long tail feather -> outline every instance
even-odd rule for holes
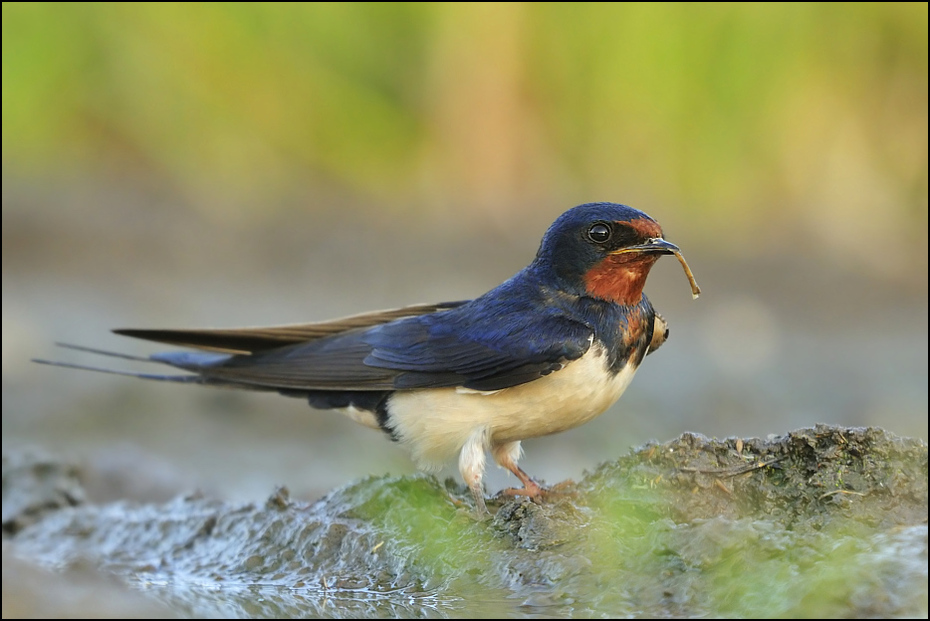
[[[89,365],[42,359],[31,360],[36,363],[66,368],[70,368],[158,381],[212,385],[224,385],[229,383],[216,381],[197,375],[175,375],[146,373],[113,369]],[[159,355],[148,357],[137,356],[62,342],[55,342],[56,346],[76,351],[133,361],[178,366],[173,364],[171,359],[160,359]]]
[[[32,361],[40,364],[137,378],[156,381],[193,384],[260,391],[273,389],[242,382],[205,376],[198,373],[200,368],[228,359],[230,355],[205,352],[165,352],[154,354],[148,357],[143,357],[67,343],[57,342],[57,346],[76,351],[133,361],[167,365],[195,373],[179,375],[148,373],[107,368],[90,365],[43,359],[33,359]]]
[[[143,357],[98,349],[72,344],[60,342],[55,342],[56,346],[68,349],[123,359],[144,362],[157,362],[161,363],[161,361],[155,360],[149,357]]]
[[[33,362],[46,365],[92,371],[97,372],[153,380],[183,383],[206,384],[216,383],[197,375],[166,375],[134,372],[130,371],[123,371],[87,365],[40,359],[32,359]],[[116,357],[125,357],[132,359],[144,360],[154,362],[147,359],[116,355]],[[113,355],[107,352],[101,352],[93,350],[88,350],[94,353],[101,353],[104,355]],[[72,348],[75,349],[85,349],[83,348]]]

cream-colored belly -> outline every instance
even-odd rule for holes
[[[592,347],[582,358],[567,364],[565,368],[525,384],[491,392],[482,392],[451,388],[400,391],[393,394],[388,404],[393,429],[400,442],[406,445],[420,468],[436,469],[456,456],[477,428],[487,428],[490,447],[567,430],[589,421],[603,412],[620,397],[632,379],[636,368],[629,364],[613,377],[607,372],[606,355],[603,348]]]

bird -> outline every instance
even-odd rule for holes
[[[643,291],[649,271],[662,255],[675,255],[680,261],[696,298],[701,292],[678,246],[665,240],[660,224],[646,213],[620,203],[594,202],[568,209],[548,228],[531,263],[502,284],[471,300],[414,305],[315,323],[261,328],[211,329],[116,329],[115,334],[188,348],[141,357],[75,345],[58,345],[86,352],[167,365],[186,373],[161,374],[141,373],[41,359],[34,362],[164,381],[273,392],[306,399],[312,408],[337,410],[357,422],[383,432],[408,450],[420,470],[435,471],[457,458],[459,472],[471,492],[479,515],[487,513],[483,480],[488,456],[517,477],[523,487],[503,490],[502,494],[540,500],[547,490],[519,467],[523,441],[568,430],[594,419],[621,397],[645,356],[657,350],[669,336],[667,322],[657,313]]]

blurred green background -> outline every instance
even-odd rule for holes
[[[927,9],[924,3],[764,5],[754,4],[247,4],[8,4],[3,7],[3,161],[5,174],[32,181],[141,176],[189,198],[194,208],[261,220],[274,210],[326,208],[308,197],[320,186],[355,199],[366,208],[408,216],[455,208],[476,219],[501,210],[519,212],[550,205],[569,206],[583,197],[613,197],[674,209],[676,222],[716,239],[753,238],[826,242],[828,250],[861,256],[862,244],[890,235],[916,246],[915,256],[925,255],[927,204]],[[887,252],[907,255],[904,242]]]
[[[560,436],[526,443],[526,470],[551,482],[574,475],[651,438],[668,439],[687,429],[719,436],[776,434],[817,422],[882,426],[902,435],[927,436],[927,7],[926,3],[722,4],[3,4],[3,444],[33,443],[87,459],[112,476],[101,495],[135,467],[167,492],[195,484],[233,497],[260,498],[279,482],[308,499],[360,475],[413,471],[405,455],[376,434],[294,400],[160,385],[31,365],[30,357],[83,358],[51,349],[56,339],[143,354],[153,349],[108,335],[108,328],[290,323],[411,303],[473,298],[527,264],[549,222],[573,205],[596,200],[624,201],[653,215],[683,250],[706,294],[693,303],[676,262],[663,260],[654,271],[646,291],[671,324],[670,342],[649,359],[619,404],[594,423]],[[490,490],[508,485],[500,474]]]

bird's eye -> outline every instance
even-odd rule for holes
[[[588,238],[593,242],[600,244],[609,240],[611,236],[611,229],[607,224],[598,222],[590,227],[587,233]]]

